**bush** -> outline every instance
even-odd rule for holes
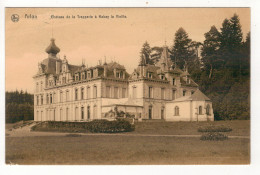
[[[133,131],[135,127],[131,125],[129,121],[122,119],[118,119],[114,121],[102,120],[94,120],[90,122],[61,122],[53,121],[43,122],[39,124],[32,127],[31,130],[38,131],[50,131],[69,132],[87,132],[87,131],[95,133],[111,133],[126,132]]]
[[[201,140],[206,141],[204,140],[219,141],[227,140],[228,138],[228,136],[221,133],[215,132],[211,132],[209,133],[203,134],[200,139]]]
[[[114,121],[102,120],[94,120],[90,122],[87,128],[88,131],[96,133],[111,133],[124,132],[128,132],[134,130],[134,128],[135,127],[131,126],[130,122],[122,119],[118,119]]]
[[[221,125],[219,126],[209,125],[211,126],[206,126],[200,127],[198,128],[198,132],[228,132],[232,131],[232,128],[225,126]]]

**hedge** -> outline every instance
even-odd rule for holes
[[[206,141],[204,140],[216,141],[220,141],[227,140],[228,138],[228,136],[218,132],[212,132],[204,134],[203,134],[200,139],[201,140]]]
[[[221,125],[217,126],[211,125],[210,126],[206,126],[200,127],[198,128],[198,132],[228,132],[232,131],[232,128]]]
[[[32,127],[32,130],[37,131],[50,131],[69,132],[83,132],[102,133],[112,133],[125,132],[129,132],[134,130],[134,125],[131,125],[129,121],[122,119],[118,119],[113,121],[103,120],[95,120],[88,122],[68,122],[50,121],[41,123]]]

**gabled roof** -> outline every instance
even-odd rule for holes
[[[190,96],[186,96],[178,98],[174,100],[175,102],[186,101],[210,101],[210,99],[198,89]]]
[[[190,97],[191,100],[198,101],[205,101],[203,100],[207,101],[211,101],[210,100],[204,93],[202,93],[199,89],[195,91],[194,94],[193,93]]]

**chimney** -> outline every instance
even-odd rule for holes
[[[104,77],[107,77],[107,63],[105,61],[104,66]]]

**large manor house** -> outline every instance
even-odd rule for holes
[[[100,64],[93,67],[86,67],[84,64],[80,65],[70,65],[66,56],[62,60],[56,56],[61,51],[55,44],[54,39],[51,39],[51,44],[45,49],[49,56],[38,64],[38,70],[37,75],[33,76],[35,89],[34,98],[34,121],[90,121],[96,119],[105,119],[112,120],[118,117],[133,117],[139,120],[153,120],[160,119],[168,121],[213,121],[214,117],[212,103],[209,98],[200,91],[198,85],[192,80],[188,71],[187,67],[182,70],[175,64],[171,61],[167,46],[163,46],[163,51],[158,62],[154,64],[147,64],[144,58],[142,58],[134,71],[130,75],[126,70],[124,66],[112,61],[107,63]]]

